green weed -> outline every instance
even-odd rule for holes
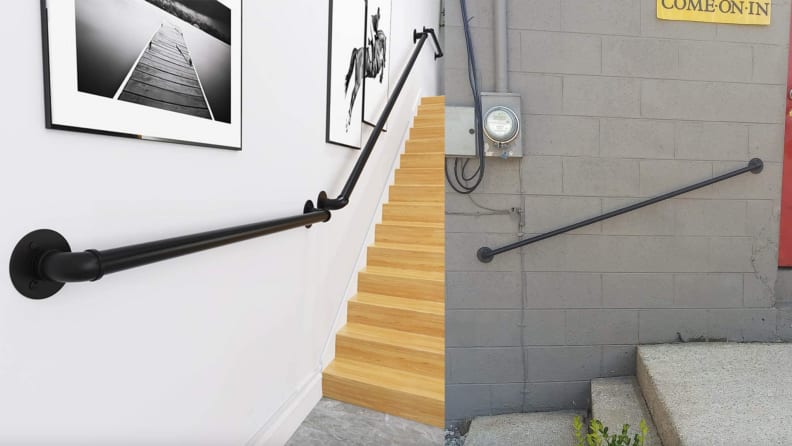
[[[588,432],[584,432],[584,425],[582,419],[577,415],[573,421],[573,426],[575,430],[576,446],[643,446],[648,431],[648,427],[643,419],[640,423],[640,433],[635,434],[631,439],[628,433],[630,427],[627,423],[623,425],[620,433],[614,434],[609,434],[609,428],[603,425],[601,421],[594,419],[590,420]]]

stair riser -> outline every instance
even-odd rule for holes
[[[443,376],[444,368],[444,355],[422,351],[345,336],[339,334],[336,341],[336,356],[344,358],[402,370],[408,370],[413,373],[436,377]]]
[[[435,208],[431,206],[411,206],[408,204],[401,206],[395,206],[388,204],[383,206],[383,221],[394,221],[421,222],[444,223],[444,214],[441,208]]]
[[[647,406],[652,416],[653,421],[663,445],[668,446],[679,446],[683,444],[677,430],[669,409],[662,401],[658,394],[657,389],[639,352],[637,356],[636,367],[636,378]]]
[[[444,282],[439,280],[431,280],[392,276],[378,275],[365,272],[361,272],[358,277],[358,288],[359,292],[390,295],[400,297],[439,302],[443,302],[445,297],[445,289]]]
[[[444,153],[444,139],[439,140],[423,141],[407,141],[406,144],[405,153],[409,154],[414,153]]]
[[[355,323],[405,331],[414,333],[440,337],[444,335],[444,314],[427,313],[373,305],[351,299],[348,304],[348,323]]]
[[[380,224],[376,226],[375,235],[375,241],[385,243],[402,243],[435,246],[444,246],[444,240],[445,236],[444,229],[440,228],[433,228],[415,227],[384,225]]]
[[[440,401],[363,383],[352,380],[325,374],[323,378],[323,393],[325,397],[357,405],[371,409],[384,412],[423,423],[440,427],[444,427],[444,403]]]
[[[444,166],[444,156],[441,152],[436,154],[424,154],[426,155],[408,154],[402,155],[400,161],[400,168],[427,168],[442,169]]]
[[[443,187],[439,186],[431,186],[427,185],[419,186],[405,186],[393,185],[389,191],[389,201],[394,202],[419,202],[423,203],[428,202],[438,203],[442,206],[445,200],[445,191]]]
[[[442,186],[445,181],[444,173],[441,168],[433,169],[427,169],[421,168],[417,169],[411,168],[401,168],[396,171],[395,178],[396,184],[405,185],[425,185]]]
[[[401,268],[440,272],[444,272],[444,252],[430,252],[406,250],[383,248],[375,246],[368,247],[367,259],[368,265],[395,268]]]

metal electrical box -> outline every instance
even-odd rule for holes
[[[471,157],[476,157],[475,138],[475,124],[473,107],[446,106],[446,156]],[[505,107],[513,111],[517,118],[521,119],[521,101],[519,95],[507,93],[481,93],[482,116],[494,107]],[[486,137],[484,137],[485,151],[485,156],[496,156],[505,158],[512,157],[523,157],[522,122],[518,122],[519,128],[517,137],[511,142],[500,148]]]
[[[475,139],[474,110],[473,107],[466,107],[446,106],[446,156],[476,156]]]
[[[519,94],[503,93],[481,93],[482,114],[485,120],[487,112],[495,107],[504,107],[513,111],[517,118],[518,132],[516,138],[511,142],[500,147],[491,141],[486,136],[484,139],[486,156],[496,156],[506,158],[523,156],[523,133],[521,109],[521,98]]]

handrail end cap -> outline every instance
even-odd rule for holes
[[[755,174],[761,173],[763,169],[763,163],[762,159],[758,158],[754,158],[750,160],[748,165],[752,168],[751,172]]]
[[[487,247],[481,247],[477,252],[477,257],[480,262],[485,263],[489,263],[493,260],[494,256],[491,249]]]

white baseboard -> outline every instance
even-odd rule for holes
[[[280,407],[275,416],[270,420],[247,442],[247,446],[282,446],[287,442],[320,400],[322,396],[322,371],[318,370],[304,382],[302,386]]]

